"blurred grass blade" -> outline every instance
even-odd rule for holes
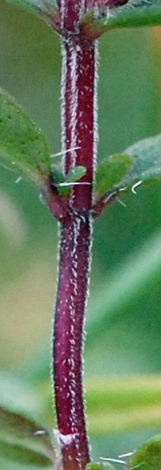
[[[130,0],[125,6],[114,8],[109,11],[109,9],[103,11],[102,17],[100,18],[101,14],[99,11],[99,19],[93,19],[92,28],[97,32],[105,32],[109,30],[114,28],[125,27],[129,27],[150,26],[148,25],[155,26],[161,24],[161,0],[138,0],[134,1]],[[91,22],[92,13],[91,14],[88,13],[85,18],[83,24]],[[105,14],[107,10],[107,15]]]
[[[23,460],[23,453],[25,460],[33,458],[33,462],[37,465],[36,461],[37,462],[45,461],[49,464],[48,459],[53,462],[55,462],[55,452],[52,446],[50,439],[48,430],[39,426],[33,421],[29,419],[24,416],[8,410],[0,406],[0,440],[3,452],[5,448],[7,453],[7,446],[11,446],[8,454],[12,456],[12,450],[13,452],[13,458],[18,460],[21,455],[21,448],[22,450],[22,462]],[[32,457],[32,453],[29,452],[37,453]]]
[[[0,164],[5,166],[11,170],[18,169],[22,175],[25,175],[36,182],[40,178],[46,178],[50,171],[50,163],[48,147],[45,137],[38,127],[32,122],[25,112],[7,92],[1,89],[0,90]]]
[[[87,410],[89,425],[89,433],[91,437],[97,437],[109,434],[117,433],[130,432],[143,429],[153,429],[161,426],[161,377],[153,376],[143,376],[141,377],[137,377],[113,379],[103,379],[97,377],[89,382],[85,382],[86,392]]]
[[[124,264],[121,264],[120,268],[117,269],[116,273],[107,278],[102,285],[95,297],[93,302],[90,305],[90,311],[87,320],[88,344],[91,342],[97,333],[97,336],[104,326],[111,318],[115,318],[122,312],[122,308],[128,305],[132,300],[138,296],[149,282],[153,280],[158,272],[160,272],[161,260],[161,233],[159,232],[152,236],[143,244],[142,248],[127,258]]]

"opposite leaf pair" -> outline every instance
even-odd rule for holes
[[[68,197],[69,192],[72,185],[79,182],[86,172],[86,168],[81,166],[74,167],[65,177],[57,166],[51,164],[50,156],[46,139],[42,132],[30,119],[25,112],[7,92],[0,90],[0,164],[5,166],[13,171],[18,170],[22,176],[25,176],[38,184],[42,182],[46,182],[52,173],[52,181],[61,197]],[[123,153],[110,156],[103,160],[97,169],[95,190],[97,197],[103,197],[106,192],[110,191],[114,188],[129,190],[137,181],[148,182],[161,178],[161,135],[153,137],[143,140],[126,149]]]
[[[147,25],[159,25],[161,21],[161,4],[160,0],[129,0],[127,4],[127,0],[88,0],[88,5],[89,13],[88,10],[82,21],[82,25],[90,24],[92,28],[93,32],[97,33],[99,30],[99,35],[112,28],[123,27],[133,27]],[[30,12],[41,15],[53,28],[57,29],[56,25],[58,8],[58,1],[54,0],[6,0],[10,3],[12,3]],[[102,6],[106,6],[115,7],[111,9],[111,14],[105,15]],[[96,4],[101,6],[98,18],[92,17],[95,16],[94,7]]]

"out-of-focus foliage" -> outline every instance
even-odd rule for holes
[[[86,324],[87,334],[85,357],[85,371],[87,394],[87,410],[89,417],[92,454],[95,462],[100,457],[113,457],[136,449],[150,437],[160,432],[160,414],[161,404],[160,395],[161,353],[160,345],[161,329],[161,298],[160,294],[161,274],[161,187],[159,182],[149,187],[138,187],[136,196],[131,192],[124,197],[125,207],[118,203],[111,207],[95,222],[91,290]],[[57,225],[45,206],[39,201],[37,191],[27,182],[14,183],[18,176],[1,167],[0,172],[0,280],[1,284],[0,303],[1,307],[0,360],[4,384],[3,404],[16,403],[16,396],[22,397],[31,416],[50,428],[54,426],[52,389],[50,383],[50,346],[52,307],[55,296],[57,272]],[[111,32],[100,39],[99,122],[100,135],[99,148],[99,162],[107,155],[119,153],[139,140],[161,133],[161,33],[159,28],[154,29],[122,30]],[[59,110],[60,52],[59,37],[41,21],[1,0],[0,29],[0,61],[1,67],[0,84],[24,106],[30,116],[43,130],[47,137],[51,153],[60,152],[60,115]],[[3,458],[0,463],[4,470],[22,470],[22,465],[7,463]],[[100,411],[102,428],[93,422],[97,407]],[[17,365],[18,380],[13,381]],[[136,379],[137,393],[135,387],[135,377],[141,376]],[[114,424],[110,434],[110,423]],[[125,399],[126,408],[122,405]],[[141,414],[145,420],[141,421]]]
[[[52,463],[56,463],[56,455],[50,439],[49,433],[47,429],[37,425],[34,421],[27,418],[23,415],[13,412],[2,407],[0,407],[0,455],[11,461],[29,465],[30,464],[37,466],[41,468],[47,467],[51,467]]]

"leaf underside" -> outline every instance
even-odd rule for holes
[[[136,181],[141,180],[144,182],[149,182],[155,180],[161,180],[161,135],[156,135],[158,136],[148,138],[140,141],[137,143],[129,147],[124,151],[125,155],[128,155],[132,161],[132,165],[129,171],[121,183],[129,186],[135,183]]]
[[[50,171],[50,161],[48,147],[45,137],[41,131],[30,119],[25,112],[22,107],[18,105],[14,99],[4,90],[0,89],[0,164],[10,169],[14,170],[18,169],[22,174],[35,181],[38,177],[45,178]]]

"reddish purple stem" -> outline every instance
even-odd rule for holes
[[[96,88],[97,62],[95,50],[96,47],[92,38],[97,37],[87,31],[83,31],[81,22],[88,7],[97,5],[101,7],[107,5],[111,7],[122,5],[129,0],[68,0],[58,0],[59,30],[62,34],[62,54],[63,58],[62,75],[62,148],[65,154],[64,165],[64,172],[68,173],[71,168],[81,165],[86,168],[86,174],[81,179],[80,184],[73,186],[67,199],[63,199],[54,185],[52,177],[48,180],[43,192],[52,213],[58,219],[61,224],[60,260],[58,288],[54,329],[53,360],[53,368],[56,410],[58,429],[58,437],[62,450],[63,470],[84,470],[90,460],[85,420],[82,384],[82,347],[84,316],[88,289],[88,275],[90,265],[92,218],[98,216],[116,197],[118,191],[109,192],[99,200],[92,202],[92,190],[97,138],[96,107]]]
[[[88,219],[84,222],[78,218],[62,228],[61,239],[60,271],[54,335],[54,374],[55,384],[56,406],[58,423],[59,437],[62,448],[64,466],[65,470],[76,470],[84,469],[89,460],[89,456],[84,414],[84,409],[82,387],[82,335],[88,276],[89,252],[90,226]]]
[[[85,0],[60,0],[59,5],[62,25],[61,26],[64,31],[62,42],[63,65],[62,70],[62,140],[64,150],[71,149],[66,155],[64,164],[65,174],[73,167],[80,165],[85,166],[87,171],[80,184],[73,187],[71,191],[68,203],[68,216],[64,219],[61,228],[60,263],[58,290],[54,330],[53,362],[55,395],[59,440],[62,447],[63,463],[64,470],[84,470],[86,465],[90,461],[86,432],[82,386],[82,343],[84,316],[88,286],[88,275],[90,260],[91,238],[91,221],[90,210],[92,206],[92,190],[95,143],[94,141],[95,115],[94,105],[95,101],[95,46],[93,42],[82,39],[79,28],[80,20],[84,12]]]
[[[83,42],[78,38],[73,41],[65,41],[65,67],[66,71],[65,92],[64,117],[65,139],[65,145],[66,149],[78,147],[78,150],[73,150],[67,154],[65,162],[65,171],[68,172],[71,167],[79,165],[85,166],[87,171],[85,176],[81,179],[81,183],[87,183],[87,184],[75,186],[74,190],[71,197],[71,204],[73,209],[81,212],[86,212],[91,208],[92,200],[93,167],[94,145],[94,95],[95,65],[95,48],[93,43]]]

